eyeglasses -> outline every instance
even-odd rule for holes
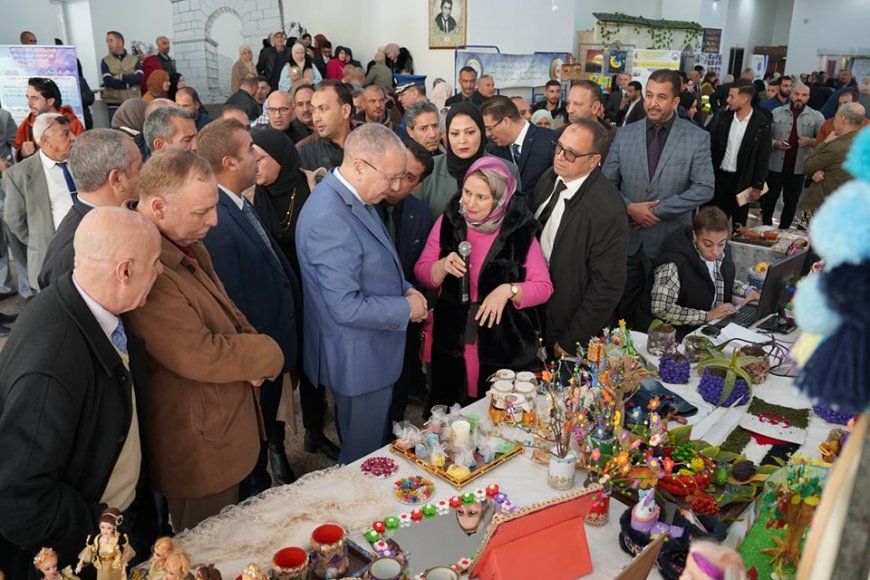
[[[551,148],[553,151],[555,156],[558,156],[560,153],[564,155],[565,160],[570,163],[574,162],[578,158],[599,154],[597,152],[577,153],[570,149],[565,148],[560,142],[556,141],[551,143]]]
[[[356,158],[386,179],[392,187],[395,184],[401,184],[406,175],[406,173],[396,176],[390,176],[382,172],[369,162],[361,158]]]
[[[267,115],[277,114],[284,115],[289,113],[292,109],[289,107],[271,107],[267,109]]]
[[[487,133],[491,133],[495,128],[496,127],[502,123],[506,117],[502,117],[499,121],[495,122],[493,125],[489,126],[484,125],[485,130]]]

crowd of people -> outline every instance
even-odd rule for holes
[[[321,35],[287,39],[283,31],[273,34],[257,56],[244,45],[232,74],[232,95],[212,116],[175,67],[168,38],[158,37],[156,54],[127,54],[121,33],[107,33],[108,55],[102,60],[103,98],[112,109],[111,128],[84,129],[50,79],[29,78],[26,94],[31,113],[18,129],[9,117],[0,120],[4,207],[0,290],[12,295],[8,254],[16,261],[19,294],[29,299],[13,329],[0,358],[0,561],[20,577],[43,545],[54,549],[60,565],[72,563],[106,507],[118,508],[117,527],[143,555],[160,532],[179,532],[274,484],[292,483],[297,477],[286,456],[282,398],[300,390],[305,450],[348,464],[382,446],[413,395],[432,405],[466,404],[485,396],[487,379],[496,369],[537,370],[545,359],[568,355],[621,318],[642,331],[654,316],[680,324],[683,332],[733,312],[737,303],[758,299],[758,290],[736,281],[727,239],[757,205],[762,223],[772,225],[781,191],[780,229],[793,226],[799,208],[807,219],[848,176],[841,166],[854,134],[868,122],[862,100],[870,91],[843,70],[832,88],[823,77],[755,79],[751,71],[720,85],[716,72],[656,70],[644,85],[618,74],[608,94],[592,81],[548,82],[538,103],[498,94],[494,78],[462,67],[456,95],[438,78],[430,99],[423,84],[395,85],[394,73],[414,71],[410,53],[392,43],[378,50],[365,70],[346,46],[335,45]],[[323,435],[328,390],[334,403],[340,446]]]

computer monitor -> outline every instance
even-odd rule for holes
[[[794,295],[797,283],[801,277],[809,252],[802,251],[772,264],[767,271],[758,306],[756,319],[760,320],[769,315],[776,312],[791,300]]]

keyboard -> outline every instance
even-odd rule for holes
[[[743,306],[736,314],[721,319],[712,325],[720,330],[726,327],[728,324],[733,323],[745,327],[749,327],[757,321],[757,305],[753,304]]]

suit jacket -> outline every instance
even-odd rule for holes
[[[620,106],[624,96],[624,93],[618,88],[608,95],[605,105],[605,111],[607,118],[615,122],[621,115]]]
[[[433,225],[432,213],[427,204],[414,196],[408,196],[401,203],[401,219],[398,230],[399,234],[396,246],[397,253],[402,266],[405,279],[416,286],[417,282],[413,273],[413,269],[422,252]],[[378,205],[378,212],[383,220],[385,215],[384,203]]]
[[[2,189],[6,194],[4,219],[11,233],[27,247],[27,261],[29,284],[34,288],[38,288],[38,276],[48,247],[55,234],[47,179],[42,165],[41,156],[37,153],[6,170],[2,175]]]
[[[576,343],[586,344],[591,337],[599,335],[602,329],[610,324],[610,319],[620,299],[625,284],[627,264],[626,260],[629,232],[627,213],[619,191],[597,168],[591,172],[575,195],[565,203],[565,209],[557,231],[548,266],[555,291],[545,307],[544,340],[548,348],[557,342],[566,350],[572,352]],[[540,178],[535,194],[534,211],[548,200],[558,178],[551,168]]]
[[[125,315],[125,325],[146,341],[152,397],[150,401],[149,443],[153,456],[154,487],[168,497],[195,498],[213,494],[233,486],[249,475],[257,461],[263,429],[260,408],[255,390],[247,380],[278,377],[284,364],[281,349],[272,339],[257,332],[228,296],[214,269],[206,247],[198,241],[187,248],[196,256],[194,260],[164,236],[160,260],[164,269],[152,288],[144,306]]]
[[[492,142],[488,148],[488,152],[508,161],[516,163],[520,174],[523,190],[529,193],[527,200],[531,204],[533,198],[532,193],[540,176],[553,165],[553,150],[551,144],[558,139],[558,133],[551,129],[536,126],[530,123],[522,145],[521,154],[519,160],[514,160],[510,146],[504,147],[495,146]]]
[[[225,191],[221,190],[219,194],[218,213],[218,225],[210,229],[204,240],[212,258],[215,270],[223,283],[228,295],[258,332],[269,336],[277,342],[284,355],[284,372],[294,369],[298,357],[297,346],[297,320],[299,293],[297,278],[281,249],[267,232],[277,263],[252,225]]]
[[[645,112],[643,99],[641,98],[633,107],[629,110],[628,106],[616,125],[619,126],[628,125],[646,117],[646,112]]]
[[[304,369],[312,384],[323,384],[342,396],[355,396],[378,390],[393,384],[401,373],[410,307],[404,295],[411,287],[404,277],[401,263],[383,224],[366,210],[364,205],[332,172],[320,183],[302,209],[296,226],[296,242],[303,285],[304,307]]]
[[[21,579],[11,569],[19,549],[28,552],[31,572],[33,555],[43,546],[51,546],[58,552],[60,565],[73,564],[85,537],[95,532],[100,512],[108,506],[99,503],[127,436],[132,418],[134,393],[145,462],[148,410],[144,344],[128,332],[129,371],[73,284],[69,272],[39,294],[21,314],[0,358],[0,471],[0,558],[7,573]],[[137,528],[146,522],[144,508],[154,503],[147,481],[147,465],[143,464],[136,496]]]
[[[789,105],[773,109],[772,120],[771,144],[788,139],[795,120]],[[825,119],[821,113],[805,106],[797,118],[797,137],[805,137],[816,138]],[[813,151],[812,146],[798,147],[794,170],[794,174],[804,174],[804,161]],[[785,151],[774,148],[769,158],[769,171],[781,172],[783,167]]]
[[[750,187],[762,190],[767,175],[769,158],[771,153],[771,124],[769,118],[758,108],[754,108],[738,150],[737,163],[737,189],[735,193],[742,191]],[[727,148],[730,129],[734,118],[734,111],[728,110],[716,116],[710,128],[712,153],[712,163],[715,170],[720,167]]]
[[[817,145],[812,153],[806,160],[804,165],[805,173],[809,176],[820,170],[824,171],[826,177],[820,182],[812,182],[801,200],[801,209],[815,211],[820,207],[826,198],[843,184],[853,177],[843,166],[846,157],[859,131],[853,131],[828,142]]]
[[[256,120],[261,115],[261,107],[257,102],[250,94],[240,88],[225,101],[224,105],[233,105],[241,107],[246,113],[250,121]]]
[[[617,132],[602,170],[605,175],[620,189],[626,206],[631,203],[659,200],[653,211],[662,221],[648,228],[630,230],[628,254],[633,256],[641,247],[650,259],[657,258],[662,243],[673,230],[691,223],[692,211],[713,197],[714,177],[711,160],[709,133],[690,122],[677,118],[673,123],[652,179],[649,176],[646,133],[649,120],[625,126]]]
[[[38,275],[38,288],[44,289],[61,275],[72,270],[74,265],[74,250],[73,243],[75,233],[81,221],[92,207],[77,200],[61,222],[54,237],[48,245],[42,267]]]

